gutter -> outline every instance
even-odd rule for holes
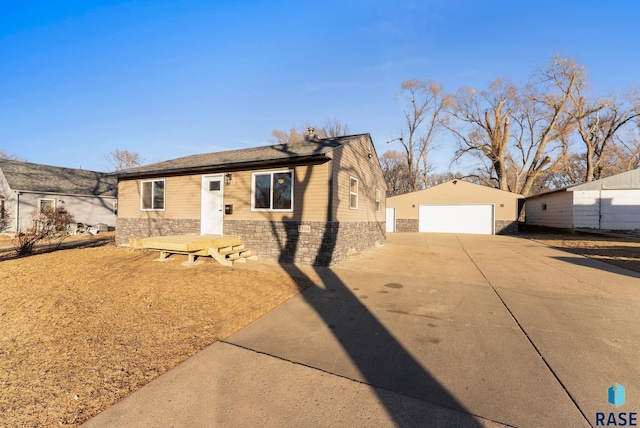
[[[15,192],[19,194],[27,193],[30,194],[41,194],[61,196],[85,197],[109,198],[113,199],[117,199],[117,196],[96,195],[84,194],[80,194],[66,193],[45,191],[25,190],[16,190]]]

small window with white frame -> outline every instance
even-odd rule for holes
[[[293,198],[294,174],[293,170],[280,170],[274,171],[256,172],[252,173],[252,183],[251,206],[252,211],[274,211],[289,212],[293,211]]]
[[[39,198],[38,201],[38,210],[41,211],[47,210],[51,210],[55,209],[56,205],[56,201],[55,199],[47,198]]]
[[[140,207],[141,211],[161,211],[165,210],[165,179],[160,179],[158,180],[146,180],[141,182],[141,189],[140,193],[141,197],[140,202]]]
[[[359,201],[358,202],[359,196],[359,180],[353,177],[350,177],[349,192],[349,197],[350,209],[358,209]]]
[[[379,189],[375,189],[375,208],[376,212],[380,212],[381,210],[381,190]]]

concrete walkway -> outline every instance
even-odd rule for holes
[[[317,284],[223,342],[216,343],[88,422],[86,427],[139,426],[355,426],[569,426],[573,427],[595,425],[595,412],[640,412],[640,275],[519,238],[495,236],[420,234],[389,234],[387,243],[346,261],[333,269],[287,266],[290,275],[308,276]],[[607,389],[616,382],[626,387],[626,402],[618,409],[607,403]],[[247,264],[246,269],[281,270],[279,265],[261,262]]]

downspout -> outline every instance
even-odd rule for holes
[[[327,221],[330,222],[334,221],[333,206],[333,200],[334,190],[333,188],[334,182],[333,159],[330,159],[328,168],[329,172],[329,178],[328,182],[329,190],[327,209],[328,210]]]
[[[16,233],[19,233],[19,229],[20,219],[19,214],[20,216],[20,198],[21,192],[17,191],[16,192],[16,213],[15,217],[16,221],[15,228]]]
[[[599,199],[598,197],[599,205],[599,210],[598,215],[599,213],[599,220],[598,229],[601,229],[602,211],[602,189],[600,189],[599,192]]]

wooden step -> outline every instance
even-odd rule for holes
[[[228,250],[218,251],[219,254],[223,255],[240,254],[248,252],[250,252],[253,250],[250,248],[240,248],[238,249],[232,249]]]
[[[244,263],[248,260],[258,260],[257,256],[252,254],[252,248],[245,247],[243,243],[234,245],[216,248],[209,248],[209,255],[221,264],[227,266],[232,266],[234,262]]]

